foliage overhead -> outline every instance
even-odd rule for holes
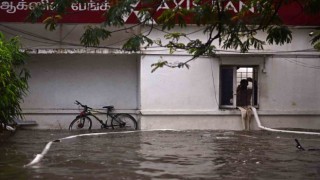
[[[311,42],[315,49],[318,49],[316,50],[320,51],[320,28],[319,28],[313,32],[310,33],[310,35],[312,38]]]
[[[161,61],[157,64],[154,64],[155,68],[164,66],[175,67],[184,67],[189,62],[200,56],[204,55],[213,56],[216,52],[216,47],[213,45],[215,41],[224,49],[233,49],[245,53],[252,49],[263,50],[264,45],[269,44],[283,45],[292,41],[292,33],[288,27],[282,22],[278,15],[279,9],[283,6],[292,3],[299,3],[306,13],[319,13],[320,0],[246,0],[244,6],[236,12],[230,11],[226,5],[228,1],[224,0],[194,0],[192,8],[186,8],[178,5],[174,8],[164,10],[155,20],[162,30],[167,32],[164,38],[167,40],[165,44],[159,40],[150,39],[148,36],[155,26],[152,20],[158,8],[165,3],[173,3],[178,1],[168,0],[110,0],[111,8],[105,12],[106,20],[102,26],[98,27],[88,27],[81,38],[81,43],[85,46],[99,46],[100,40],[104,40],[112,35],[112,32],[107,30],[109,26],[122,27],[125,25],[124,17],[128,16],[133,10],[138,11],[140,22],[138,25],[150,26],[150,32],[146,34],[137,34],[130,38],[123,46],[123,50],[138,52],[143,47],[148,47],[154,44],[168,48],[172,54],[178,50],[184,50],[193,56],[189,61],[173,65],[165,61]],[[68,13],[67,9],[74,3],[84,3],[89,0],[71,0],[67,1],[61,0],[55,0],[52,15],[45,20],[46,28],[53,31],[60,18]],[[203,32],[209,37],[204,41],[197,39],[193,39],[184,33],[178,32],[172,32],[175,27],[185,28],[190,23],[204,28]],[[30,13],[29,18],[33,22],[44,15],[39,5]],[[311,43],[319,50],[320,40],[319,30],[313,34]],[[267,34],[266,39],[258,39],[257,32],[264,32]],[[138,10],[134,5],[140,2],[141,7]],[[237,3],[243,3],[238,0],[231,1]],[[256,13],[251,13],[253,8]],[[188,41],[181,41],[183,39]]]
[[[6,40],[3,34],[0,31],[0,100],[1,98],[0,105],[0,123],[6,123],[11,122],[13,118],[21,116],[21,111],[20,104],[23,99],[23,96],[27,94],[28,85],[27,81],[30,76],[27,70],[21,66],[25,65],[26,53],[20,51],[20,46],[18,38],[16,37],[9,40]]]

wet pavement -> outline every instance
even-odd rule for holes
[[[73,135],[75,134],[67,131],[42,131],[20,130],[6,141],[1,143],[0,150],[0,179],[111,179],[139,179],[143,180],[154,179],[282,179],[320,179],[320,151],[298,151],[294,140],[296,137],[305,148],[320,149],[320,136],[274,133],[263,131],[190,131],[152,131],[127,133],[108,131],[97,131],[112,133],[103,135],[82,137],[62,140],[61,142],[53,143],[49,151],[40,163],[34,166],[25,168],[23,166],[29,163],[37,154],[41,153],[47,142],[57,139]]]

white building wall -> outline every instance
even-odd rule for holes
[[[254,65],[259,66],[258,80],[259,90],[259,108],[258,112],[264,125],[276,128],[295,128],[320,129],[320,98],[319,94],[320,60],[317,56],[302,56],[305,58],[298,58],[291,56],[287,56],[281,57],[277,56],[245,55],[240,56],[232,55],[233,56],[224,55],[217,58],[200,58],[195,61],[190,63],[191,69],[177,69],[163,68],[151,73],[151,64],[159,61],[159,56],[155,55],[151,55],[142,57],[141,66],[141,129],[155,129],[159,128],[170,129],[221,129],[242,130],[242,127],[239,110],[235,109],[223,109],[219,108],[220,65]],[[184,56],[166,56],[162,58],[171,62],[188,58]],[[257,126],[253,119],[251,125],[252,129],[257,129]],[[308,63],[308,67],[304,66]]]
[[[141,109],[144,111],[184,111],[188,112],[197,111],[210,111],[218,109],[218,102],[214,101],[218,94],[218,79],[214,85],[214,78],[218,77],[219,67],[217,62],[207,58],[200,58],[189,64],[191,65],[190,69],[184,68],[178,69],[173,69],[166,67],[157,69],[156,71],[152,73],[151,64],[158,62],[160,56],[156,55],[147,55],[141,57]],[[187,60],[191,56],[166,56],[165,60],[171,62]]]
[[[5,34],[7,38],[17,36],[19,36],[22,44],[22,48],[34,50],[35,49],[61,49],[59,50],[68,49],[89,49],[91,48],[86,48],[80,43],[80,39],[84,32],[87,26],[96,27],[96,26],[100,27],[100,24],[77,24],[79,23],[71,24],[59,24],[54,31],[50,31],[45,29],[45,25],[41,23],[34,24],[26,23],[0,23],[0,30]],[[100,41],[100,50],[102,49],[106,50],[107,49],[112,52],[117,50],[107,48],[121,48],[123,43],[134,34],[139,33],[139,27],[133,27],[124,32],[120,31],[112,33],[112,37],[108,38],[108,40]],[[108,28],[109,31],[117,30],[117,28]]]
[[[308,112],[320,110],[320,58],[316,56],[282,56],[275,56],[267,59],[266,62],[266,72],[261,83],[261,92],[260,96],[261,100],[261,109],[277,111],[306,111]]]
[[[184,61],[190,58],[185,52],[178,52],[172,55],[166,50],[158,47],[142,50],[141,54],[122,54],[116,50],[101,48],[97,49],[83,48],[78,41],[85,25],[77,25],[71,24],[59,26],[57,31],[49,32],[41,25],[7,23],[5,27],[0,25],[0,30],[4,31],[8,36],[15,34],[22,36],[23,48],[34,50],[33,53],[53,53],[47,49],[53,49],[58,52],[51,54],[32,54],[28,64],[32,77],[30,81],[30,92],[22,106],[27,119],[36,120],[40,125],[36,128],[45,129],[66,128],[78,112],[77,107],[73,103],[75,99],[99,109],[103,105],[113,104],[119,111],[124,112],[136,113],[136,110],[141,110],[140,129],[157,129],[161,128],[184,129],[223,129],[242,130],[240,112],[235,109],[219,109],[220,89],[220,65],[259,65],[259,114],[263,123],[267,126],[320,129],[320,89],[319,85],[320,79],[320,56],[319,52],[310,52],[310,39],[308,35],[311,29],[293,29],[293,43],[283,46],[265,46],[265,50],[247,54],[239,54],[232,52],[219,52],[217,58],[201,57],[190,63],[190,69],[177,69],[163,68],[151,73],[151,64],[155,63],[162,59],[171,62]],[[112,39],[101,43],[106,47],[120,47],[123,42],[134,33],[150,31],[138,27],[112,37]],[[207,39],[199,27],[190,26],[182,31],[192,36],[192,39]],[[166,33],[155,29],[150,38],[157,39]],[[67,54],[75,49],[85,54]],[[182,33],[181,28],[175,30]],[[256,128],[254,121],[251,125]],[[217,41],[215,46],[219,47]]]
[[[109,105],[114,105],[118,112],[123,112],[134,113],[139,109],[138,90],[138,60],[137,56],[131,55],[100,55],[70,54],[62,55],[52,54],[50,55],[32,55],[28,61],[28,68],[32,77],[29,81],[29,92],[22,105],[22,107],[27,119],[37,120],[41,127],[39,128],[67,128],[69,123],[74,119],[76,113],[79,113],[78,107],[73,103],[77,100],[91,107],[100,109],[104,106]]]
[[[190,63],[191,69],[171,69],[166,67],[158,69],[155,73],[151,73],[151,64],[158,62],[159,60],[166,61],[170,63],[179,62],[183,62],[191,58],[184,51],[179,51],[171,55],[168,54],[169,52],[157,47],[144,51],[145,55],[141,59],[141,129],[148,129],[164,128],[177,129],[225,129],[242,130],[240,114],[237,109],[219,109],[220,89],[220,65],[246,65],[250,66],[254,65],[259,67],[258,77],[259,91],[259,112],[262,122],[271,127],[292,128],[301,128],[320,129],[320,118],[319,82],[320,72],[319,67],[320,63],[319,52],[312,51],[309,34],[312,29],[293,28],[293,40],[291,44],[281,46],[267,45],[263,51],[253,51],[247,54],[239,54],[232,50],[219,52],[217,57],[205,57],[199,58]],[[190,26],[183,33],[190,34],[193,39],[200,39],[205,40],[206,36],[202,34],[201,28]],[[150,36],[154,38],[163,36],[165,32],[159,30]],[[252,120],[252,127],[257,129],[256,123]],[[266,35],[262,32],[259,36],[263,39]],[[181,32],[178,28],[172,31]],[[163,43],[167,40],[161,39]],[[217,41],[215,46],[219,47]]]

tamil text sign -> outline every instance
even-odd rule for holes
[[[65,15],[61,21],[63,23],[100,23],[106,20],[104,14],[111,6],[111,2],[108,0],[88,0],[87,3],[73,3],[68,11],[67,15]],[[37,5],[42,4],[47,4],[41,8],[50,15],[49,11],[50,12],[53,8],[53,1],[45,0],[11,0],[5,1],[0,1],[0,22],[24,22],[30,11]],[[296,3],[292,3],[280,8],[279,15],[283,22],[288,25],[315,26],[320,26],[320,14],[316,15],[306,15],[303,11],[300,5]],[[157,6],[155,16],[152,18],[156,19],[164,10],[172,8],[183,7],[189,9],[197,5],[191,0],[173,0],[170,2],[164,1]],[[241,11],[244,7],[248,7],[245,1],[233,1],[225,1],[224,8],[235,13]],[[138,11],[141,6],[140,2],[137,3],[132,5],[134,8],[132,12],[127,16],[123,18],[126,23],[139,23]],[[254,7],[247,9],[252,13],[257,13]]]

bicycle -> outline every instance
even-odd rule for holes
[[[83,130],[85,129],[90,130],[92,126],[92,121],[90,117],[94,117],[101,125],[102,130],[104,128],[106,129],[110,127],[114,129],[137,130],[137,122],[134,117],[133,118],[130,114],[124,113],[112,113],[113,109],[114,111],[114,106],[105,106],[102,108],[106,109],[106,112],[97,111],[92,108],[88,106],[83,104],[76,100],[74,104],[81,106],[83,109],[70,124],[69,126],[69,130]],[[97,117],[97,116],[93,114],[93,112],[98,113],[106,114],[106,118],[105,122]],[[110,117],[111,119],[111,125],[108,125],[108,121]]]

